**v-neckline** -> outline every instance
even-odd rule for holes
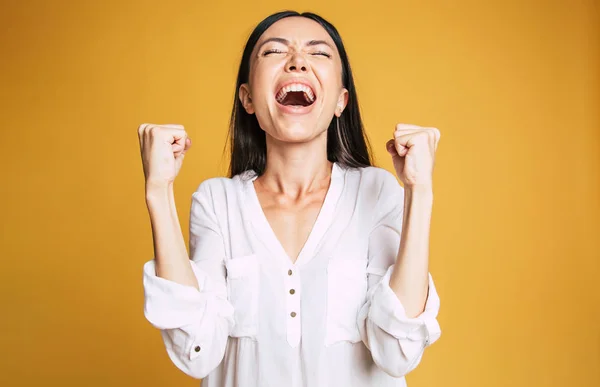
[[[249,199],[247,203],[250,214],[250,220],[254,226],[253,230],[263,241],[269,250],[284,260],[286,266],[299,266],[309,261],[313,256],[323,236],[331,223],[337,202],[340,196],[343,185],[343,169],[334,161],[332,168],[330,183],[323,202],[310,232],[295,261],[288,254],[280,241],[276,235],[264,212],[254,185],[254,182],[258,177],[257,173],[251,172],[250,178],[246,180],[246,197]]]

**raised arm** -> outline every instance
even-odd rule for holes
[[[404,306],[410,318],[420,314],[423,310],[428,290],[428,271],[430,224],[433,202],[433,170],[435,162],[435,154],[441,134],[437,128],[429,128],[405,124],[398,124],[394,133],[394,139],[388,142],[387,148],[392,157],[397,176],[403,182],[405,193],[403,204],[403,227],[395,270],[391,274],[390,285]]]
[[[440,303],[432,277],[428,272],[429,252],[429,235],[433,196],[431,182],[434,155],[439,135],[438,129],[399,125],[388,145],[388,150],[392,155],[396,171],[405,188],[401,187],[394,175],[385,172],[381,180],[380,194],[376,202],[374,225],[369,237],[369,284],[368,299],[359,316],[358,323],[364,343],[370,349],[374,362],[389,374],[397,377],[404,376],[418,365],[426,348],[440,337],[441,331],[437,319]]]
[[[181,167],[185,153],[192,144],[182,125],[161,125],[143,124],[138,129],[138,134],[145,178],[146,203],[149,211],[153,237],[155,257],[155,268],[157,276],[185,285],[199,287],[192,271],[174,200],[173,183]]]
[[[223,241],[211,201],[208,184],[202,183],[192,197],[190,220],[190,254],[188,255],[181,230],[173,197],[173,180],[180,168],[185,151],[189,148],[189,142],[182,128],[154,127],[140,130],[140,141],[146,179],[146,199],[152,224],[155,257],[144,265],[143,282],[145,295],[144,312],[149,322],[160,330],[169,356],[175,365],[188,375],[201,379],[218,366],[223,358],[229,333],[233,325],[233,308],[227,299],[223,262],[225,254]]]

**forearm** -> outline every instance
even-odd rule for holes
[[[157,276],[185,285],[192,286],[198,288],[198,284],[190,265],[189,258],[179,221],[174,199],[173,185],[162,187],[154,187],[146,189],[146,201],[150,217],[153,237],[156,274]]]
[[[396,263],[390,279],[390,287],[398,297],[405,309],[408,317],[415,317],[423,311],[428,291],[428,270],[430,225],[433,202],[433,194],[431,188],[420,188],[418,189],[405,189],[402,235]]]

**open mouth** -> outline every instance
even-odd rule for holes
[[[315,94],[311,87],[307,85],[298,83],[293,83],[285,86],[278,91],[275,98],[276,98],[277,102],[285,106],[302,107],[310,106],[315,102],[316,98]]]

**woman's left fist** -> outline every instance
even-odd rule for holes
[[[394,138],[390,140],[386,144],[387,150],[392,156],[394,166],[397,175],[406,189],[412,189],[416,187],[423,188],[432,188],[433,171],[435,160],[435,154],[441,134],[437,128],[427,127],[423,127],[407,124],[398,124],[394,133]]]

